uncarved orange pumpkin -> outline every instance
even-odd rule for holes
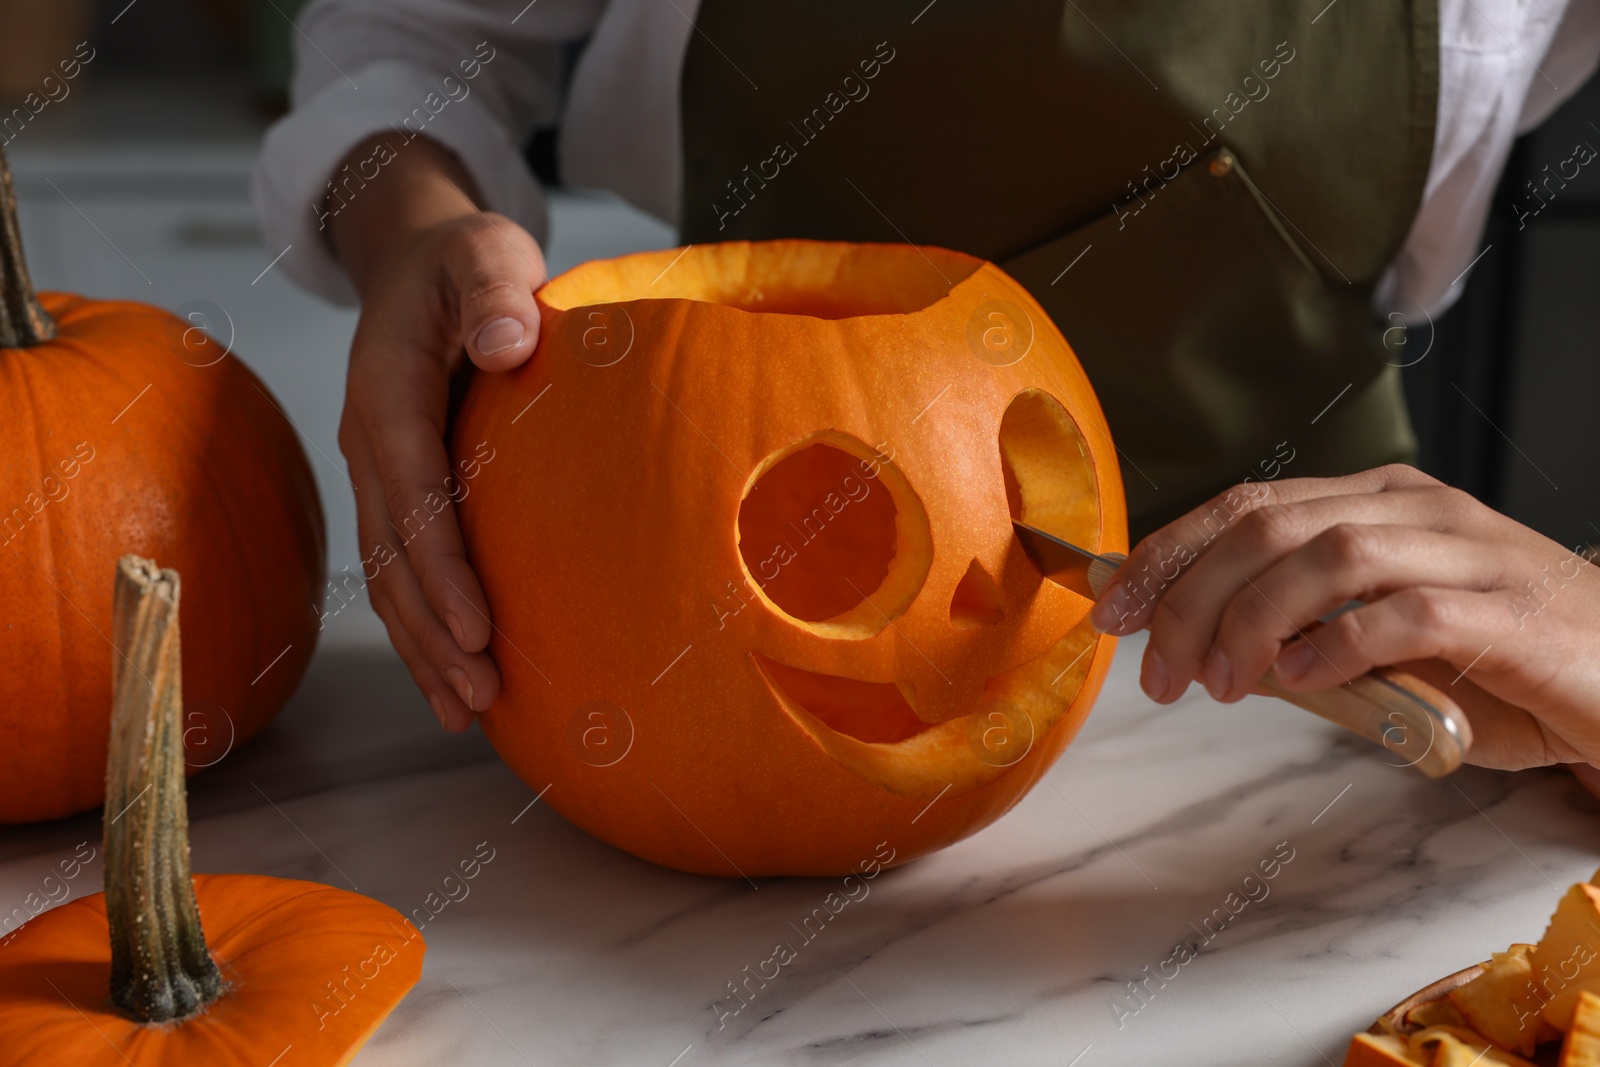
[[[537,355],[515,373],[478,376],[460,408],[452,442],[462,458],[485,442],[496,451],[460,510],[470,555],[490,598],[503,691],[481,724],[510,767],[575,824],[634,854],[675,868],[730,876],[843,873],[892,855],[897,863],[961,839],[1006,812],[1049,767],[1081,725],[1108,667],[1114,643],[1088,626],[1089,601],[1044,581],[1012,535],[1015,516],[1102,552],[1126,549],[1125,508],[1115,451],[1093,391],[1064,340],[1029,294],[992,264],[936,248],[783,241],[702,246],[591,263],[557,278],[536,294],[543,317]]]
[[[0,603],[6,607],[0,638],[0,823],[47,819],[94,807],[103,799],[111,661],[106,656],[112,598],[105,577],[125,551],[158,557],[188,576],[195,591],[183,606],[192,653],[184,697],[191,768],[208,765],[260,730],[289,699],[313,652],[325,569],[323,519],[313,476],[294,430],[257,377],[197,326],[149,306],[45,293],[37,305],[30,293],[4,171],[0,187],[0,401]]]
[[[105,659],[114,663],[107,701],[110,732],[104,824],[105,891],[46,910],[0,942],[0,1056],[6,1064],[88,1067],[167,1067],[178,1065],[338,1067],[348,1061],[419,979],[426,948],[417,930],[389,906],[355,893],[312,883],[252,875],[191,875],[182,736],[180,582],[178,574],[134,555],[118,561]]]

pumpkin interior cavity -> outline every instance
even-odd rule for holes
[[[893,743],[903,741],[929,729],[934,725],[919,718],[899,685],[892,683],[873,683],[813,672],[781,664],[753,651],[753,657],[770,683],[791,701],[831,730],[867,743]]]
[[[744,241],[692,247],[585,264],[550,282],[539,294],[546,305],[558,309],[644,299],[682,299],[716,304],[750,312],[775,313],[835,319],[867,315],[909,314],[930,307],[982,266],[975,258],[941,249],[891,245],[851,245],[805,241],[779,241],[753,245]]]
[[[754,483],[739,512],[740,548],[746,565],[762,584],[767,596],[785,612],[804,621],[820,622],[848,612],[882,584],[895,554],[895,506],[887,491],[863,475],[859,460],[833,446],[815,444],[785,456]]]
[[[1099,493],[1092,459],[1075,419],[1059,401],[1041,390],[1029,389],[1014,397],[1003,416],[998,437],[1010,516],[1085,547],[1094,548],[1100,544]]]
[[[813,631],[834,637],[867,637],[877,633],[910,606],[932,566],[931,535],[925,510],[899,470],[854,438],[836,431],[821,431],[766,458],[749,481],[739,511],[736,535],[746,575],[773,608]]]

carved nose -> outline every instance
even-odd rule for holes
[[[1004,599],[1000,586],[975,557],[953,592],[949,608],[950,624],[960,630],[997,623],[1004,618]]]

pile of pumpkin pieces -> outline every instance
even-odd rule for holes
[[[1442,996],[1419,1003],[1397,1020],[1392,1013],[1379,1021],[1381,1032],[1356,1034],[1344,1059],[1344,1067],[1491,1067],[1502,1065],[1570,1067],[1600,1067],[1600,883],[1599,871],[1591,882],[1573,885],[1563,897],[1538,945],[1516,944],[1481,965],[1480,974]]]

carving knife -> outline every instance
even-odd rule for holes
[[[1295,692],[1283,688],[1270,671],[1257,682],[1256,690],[1277,697],[1320,716],[1387,749],[1401,761],[1398,765],[1413,766],[1432,779],[1447,775],[1460,766],[1473,738],[1470,726],[1459,706],[1441,691],[1406,671],[1384,666],[1336,688],[1314,692]],[[1047,579],[1089,599],[1095,599],[1127,557],[1119,553],[1096,553],[1020,521],[1012,523],[1024,551]]]

